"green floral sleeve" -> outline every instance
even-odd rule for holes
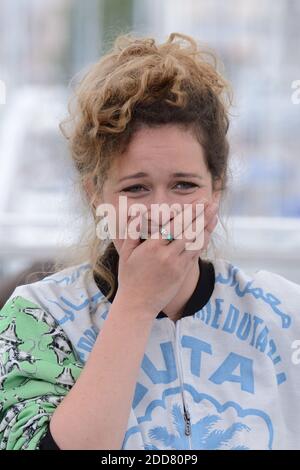
[[[57,324],[51,315],[39,306],[21,297],[17,296],[10,299],[0,312],[0,450],[37,449],[42,438],[46,433],[51,416],[58,405],[71,388],[79,376],[83,366],[77,363],[71,344],[64,332]]]

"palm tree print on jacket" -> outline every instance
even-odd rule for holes
[[[216,415],[210,414],[201,419],[196,423],[191,425],[191,445],[192,449],[203,450],[215,450],[225,448],[232,450],[249,450],[247,447],[238,445],[238,446],[233,445],[232,448],[230,443],[237,434],[242,431],[250,432],[250,428],[243,423],[237,422],[233,424],[224,430],[213,428],[222,419]],[[161,426],[155,427],[149,430],[148,435],[150,440],[155,441],[167,448],[174,449],[189,449],[189,439],[185,434],[185,424],[183,415],[178,404],[175,404],[172,408],[173,421],[177,431],[177,435],[170,434],[165,426]],[[157,447],[152,444],[147,444],[144,450],[158,450],[162,447]]]

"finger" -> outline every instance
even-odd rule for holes
[[[128,214],[124,241],[120,250],[120,254],[127,259],[135,248],[141,243],[140,239],[141,227],[141,213],[133,216]]]
[[[219,220],[217,215],[215,215],[210,222],[208,222],[206,226],[206,230],[211,234],[213,232],[217,225]]]
[[[211,239],[212,232],[213,232],[216,227],[218,223],[218,218],[216,217],[214,221],[211,224],[204,232],[204,243],[203,247],[202,252],[207,249],[208,246]]]
[[[206,250],[207,250],[208,245],[210,241],[211,235],[207,230],[205,230],[204,235],[204,242],[203,247],[200,252],[201,253],[202,253]]]
[[[188,240],[192,240],[198,228],[193,225],[200,224],[202,228],[204,228],[205,220],[209,220],[216,209],[208,200],[203,198],[197,200],[190,204],[185,204],[185,207],[181,210],[177,211],[177,214],[162,225],[161,229],[157,229],[155,233],[150,235],[152,239],[159,240],[161,245],[168,245],[172,242],[168,238],[168,234],[173,237],[172,243],[180,239],[186,238]],[[182,251],[181,245],[177,248]],[[159,230],[164,230],[163,235]],[[185,237],[182,236],[185,232]]]
[[[194,234],[192,239],[188,238],[184,239],[184,243],[181,247],[182,251],[180,252],[182,253],[185,251],[191,252],[191,254],[196,252],[200,253],[200,252],[203,248],[205,241],[205,231],[204,227],[203,222],[202,223],[196,226],[196,230]]]
[[[204,214],[205,205],[203,200],[198,200],[193,203],[185,205],[184,209],[177,214],[172,220],[170,220],[162,226],[163,230],[172,235],[172,236],[176,241],[178,238],[182,239],[183,232],[189,233],[190,239],[194,235],[191,232],[193,223],[202,216],[203,218]],[[162,238],[166,239],[166,235]]]
[[[185,250],[194,252],[196,251],[200,252],[207,248],[211,235],[213,231],[218,223],[218,216],[215,214],[218,210],[218,205],[214,203],[209,206],[206,211],[208,220],[206,220],[206,224],[204,228],[202,224],[196,226],[196,230],[192,240],[185,243],[185,245],[182,249],[181,253],[183,253]]]
[[[179,214],[178,221],[183,214],[184,220],[183,219],[184,224],[180,226],[180,222],[178,223],[178,227],[174,225],[174,230],[172,230],[173,226],[171,223],[171,233],[173,233],[174,238],[179,238],[183,233],[183,229],[187,234],[190,239],[191,239],[198,228],[197,229],[196,224],[200,224],[201,220],[201,215],[204,209],[204,214],[203,227],[207,227],[207,224],[211,224],[211,221],[218,212],[218,204],[210,202],[205,199],[195,201],[192,207],[192,216],[190,218],[191,210],[188,206],[187,211],[182,214]],[[188,214],[188,218],[184,217]],[[177,219],[176,217],[175,221],[176,223]]]
[[[199,250],[203,247],[204,239],[204,231],[203,214],[199,214],[197,218],[201,221],[198,223],[196,223],[196,231],[187,234],[186,231],[182,234],[181,238],[178,238],[169,243],[166,248],[169,252],[171,256],[175,256],[181,254],[185,249],[192,250]],[[190,245],[194,245],[191,248]]]
[[[185,251],[202,253],[201,251],[205,250],[208,244],[212,232],[217,224],[217,218],[216,214],[218,210],[218,204],[214,203],[205,202],[200,208],[205,211],[198,213],[200,209],[196,210],[194,204],[194,212],[195,216],[186,229],[183,231],[175,233],[176,237],[172,242],[166,240],[165,244],[169,245],[174,255],[181,254]],[[172,228],[169,232],[172,233]]]
[[[176,239],[184,234],[186,236],[191,238],[193,235],[193,230],[196,231],[196,225],[202,222],[204,227],[204,222],[205,208],[206,204],[202,201],[198,200],[193,204],[187,206],[185,211],[182,214],[183,220],[178,219],[178,223],[175,223],[174,228],[174,238]]]
[[[212,233],[217,225],[218,223],[218,218],[216,215],[213,220],[206,228],[204,232],[204,243],[203,247],[201,251],[202,252],[207,249],[208,246],[211,239]]]

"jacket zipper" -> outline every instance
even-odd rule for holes
[[[187,410],[186,406],[183,401],[184,410],[185,428],[185,434],[186,436],[190,436],[191,434],[191,430],[190,415],[188,410]],[[189,437],[189,441],[190,443],[190,439]]]
[[[190,451],[192,449],[191,442],[191,419],[190,415],[185,398],[185,394],[183,384],[183,377],[181,357],[180,353],[178,353],[179,343],[179,324],[180,320],[177,320],[176,324],[171,320],[170,320],[174,329],[175,337],[175,350],[176,360],[178,367],[178,375],[180,384],[183,406],[184,413],[185,429],[185,434],[188,438],[189,446]]]

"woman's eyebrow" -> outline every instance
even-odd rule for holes
[[[137,173],[123,177],[118,181],[119,183],[124,180],[129,179],[133,179],[135,178],[148,176],[148,174],[143,172],[139,172]]]
[[[203,177],[196,173],[177,172],[170,175],[173,177],[195,177],[201,179],[203,179]],[[132,179],[136,178],[150,176],[146,173],[142,172],[139,172],[134,174],[126,176],[122,178],[118,181],[119,183],[127,179]]]
[[[175,173],[173,173],[172,176],[175,177],[195,177],[201,179],[202,179],[204,178],[200,175],[196,173],[179,172]]]

